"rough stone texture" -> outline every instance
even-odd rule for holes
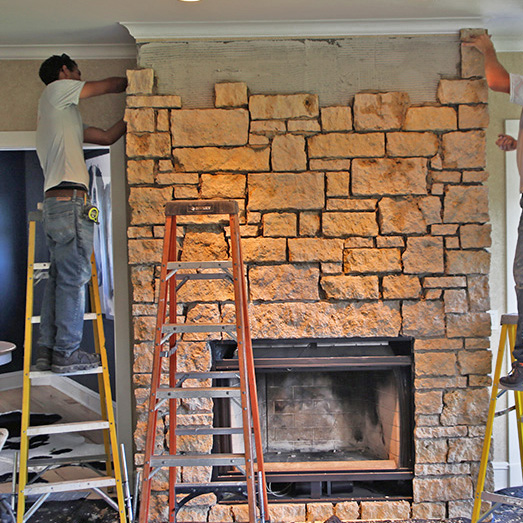
[[[342,172],[334,172],[326,173],[327,184],[326,195],[329,197],[348,197],[350,173],[345,171]]]
[[[439,145],[438,137],[434,133],[426,132],[395,132],[387,134],[387,152],[388,156],[397,157],[406,157],[421,156],[432,157],[437,153]]]
[[[447,314],[447,336],[451,338],[456,337],[489,337],[491,333],[491,325],[490,316],[488,313],[478,312],[476,313],[473,312],[465,314]]]
[[[460,228],[460,241],[462,249],[477,249],[486,248],[491,246],[491,225],[489,224],[479,225],[471,224],[469,225],[462,225]]]
[[[467,278],[469,295],[470,310],[476,312],[484,312],[490,310],[490,300],[488,276],[471,276]]]
[[[319,521],[323,522],[325,521],[334,514],[334,508],[332,503],[308,503],[306,507],[306,522],[314,522]]]
[[[418,519],[444,519],[446,515],[446,503],[412,503],[412,517]]]
[[[141,184],[149,184],[153,183],[154,179],[154,160],[147,159],[145,160],[129,160],[127,164],[127,170],[128,182],[130,185]]]
[[[350,213],[336,212],[323,213],[322,220],[322,228],[323,234],[327,237],[335,237],[340,238],[350,236],[376,236],[378,233],[378,227],[374,213],[362,212],[352,212]]]
[[[483,444],[483,438],[460,438],[449,440],[449,444],[448,463],[457,463],[471,461],[478,461],[478,457],[481,456]]]
[[[413,482],[414,486],[414,502],[425,502],[445,500],[471,499],[473,492],[472,480],[469,477],[457,476],[448,478],[425,478],[421,479],[415,478]]]
[[[391,92],[387,93],[359,93],[355,95],[353,108],[354,112],[354,127],[358,130],[378,130],[401,129],[410,101],[408,94],[401,92]]]
[[[219,199],[244,198],[246,189],[246,176],[242,174],[201,174],[201,196],[205,199]]]
[[[284,238],[242,238],[241,242],[244,261],[248,263],[251,262],[281,262],[286,261],[286,254],[287,240]]]
[[[442,79],[439,84],[437,94],[438,98],[442,105],[459,104],[468,104],[487,103],[488,99],[488,88],[485,80],[480,79],[466,80],[458,80]]]
[[[127,124],[127,132],[155,132],[155,113],[153,108],[144,108],[142,109],[126,109],[124,119]]]
[[[447,251],[446,258],[446,269],[448,274],[488,274],[489,269],[490,255],[487,251]]]
[[[129,158],[138,157],[169,157],[171,146],[171,139],[169,133],[152,133],[138,134],[128,133],[126,139],[126,153]]]
[[[443,167],[452,169],[475,168],[484,168],[486,164],[485,141],[484,131],[469,131],[461,132],[457,131],[444,134],[442,138],[443,162]]]
[[[271,237],[293,237],[297,236],[297,216],[293,213],[268,213],[263,216],[263,235]]]
[[[456,361],[456,354],[449,352],[417,352],[415,356],[415,362],[416,376],[428,376],[432,375],[439,376],[455,376],[457,372]]]
[[[326,134],[318,134],[308,139],[308,152],[310,158],[331,158],[380,157],[384,155],[385,151],[384,133],[328,133]]]
[[[444,295],[445,313],[463,313],[468,312],[468,305],[467,294],[465,290],[450,289],[444,291]]]
[[[363,501],[361,504],[361,519],[366,520],[378,520],[395,519],[404,520],[409,519],[410,513],[410,503],[406,501],[390,501],[382,502],[378,501],[370,502]]]
[[[426,159],[419,158],[399,159],[379,158],[381,159],[353,159],[352,174],[352,190],[354,196],[367,196],[374,195],[378,196],[395,195],[427,195],[427,176],[428,172]]]
[[[269,119],[281,119],[307,117],[317,117],[319,114],[319,103],[317,95],[305,94],[294,94],[292,95],[252,95],[249,99],[249,108],[252,120]]]
[[[318,171],[349,171],[351,164],[351,160],[347,159],[310,159],[309,164],[311,170]]]
[[[424,131],[429,130],[434,131],[457,130],[457,118],[455,109],[451,107],[442,107],[424,106],[422,107],[410,107],[407,111],[404,125],[404,129],[410,131]]]
[[[242,82],[226,82],[215,84],[215,107],[235,107],[246,106],[248,103],[248,98],[247,85]]]
[[[445,335],[445,326],[443,304],[438,301],[404,301],[402,310],[403,314],[403,335],[409,336],[420,337],[428,336],[433,337]]]
[[[321,286],[325,293],[326,299],[348,300],[379,299],[379,282],[377,276],[360,276],[336,275],[334,276],[324,276],[321,280]]]
[[[437,273],[442,273],[444,270],[443,242],[441,238],[435,237],[412,237],[407,239],[407,247],[402,256],[404,272],[408,274]]]
[[[383,299],[409,299],[419,298],[421,294],[421,285],[418,277],[400,274],[395,275],[385,275],[383,278]]]
[[[479,105],[470,105],[472,106],[465,105],[459,106],[458,118],[460,129],[471,129],[484,128],[488,127],[489,121],[489,115],[488,106],[484,103]]]
[[[288,120],[287,124],[287,128],[289,132],[298,134],[302,134],[307,135],[314,134],[321,131],[321,128],[319,123],[316,119],[310,120],[299,119],[301,120]]]
[[[129,205],[131,209],[131,224],[136,225],[156,223],[163,223],[165,219],[164,207],[166,202],[172,200],[172,190],[170,187],[162,188],[153,188],[145,187],[141,188],[131,187],[129,198]]]
[[[379,202],[379,214],[380,232],[383,234],[422,234],[427,232],[427,226],[441,220],[440,215],[441,204],[439,199],[431,196],[417,199],[412,198],[402,199],[396,199],[384,197]]]
[[[127,98],[127,106],[133,108],[145,107],[166,108],[181,108],[181,97],[174,95],[154,95],[150,96],[134,95],[129,95]]]
[[[299,216],[299,236],[315,236],[319,233],[320,229],[320,214],[315,212],[302,212]]]
[[[188,109],[186,110],[171,111],[171,127],[173,139],[173,147],[218,146],[238,146],[247,144],[249,131],[249,116],[246,109]]]
[[[329,107],[321,108],[321,119],[322,129],[324,132],[343,131],[349,131],[353,129],[352,120],[352,111],[350,107],[346,106],[333,106]]]
[[[269,504],[269,513],[271,522],[276,523],[293,523],[299,521],[305,521],[306,513],[305,505],[299,504]]]
[[[143,94],[152,94],[154,86],[154,69],[140,69],[138,70],[127,70],[127,76],[128,84],[126,92],[128,95]]]
[[[343,249],[343,240],[339,239],[307,238],[288,239],[289,261],[296,262],[310,262],[314,261],[329,262],[337,262],[342,261]]]
[[[231,507],[227,505],[222,505],[218,504],[211,507],[208,517],[208,522],[221,523],[229,523],[234,521]]]
[[[342,520],[351,520],[358,519],[359,513],[359,506],[357,502],[340,502],[335,505],[334,510],[334,514]]]
[[[485,71],[483,54],[475,48],[469,47],[462,44],[461,47],[461,76],[464,78],[468,78],[480,76],[484,76]],[[467,42],[471,37],[486,33],[485,29],[462,29],[460,32],[460,38],[462,42]]]
[[[266,137],[272,137],[278,134],[285,133],[286,129],[286,124],[284,121],[274,120],[264,120],[262,121],[251,121],[250,128],[250,132],[254,134],[258,134],[262,135]]]
[[[310,210],[323,208],[325,199],[324,192],[324,177],[322,173],[307,172],[296,174],[292,173],[250,174],[248,178],[249,210],[272,210],[287,209]]]
[[[489,394],[487,388],[478,389],[456,390],[445,393],[443,397],[444,408],[441,417],[441,422],[443,426],[470,425],[480,425],[486,422],[488,412]]]
[[[274,171],[305,171],[307,167],[307,159],[305,151],[305,140],[302,136],[294,135],[281,135],[274,137],[272,144],[272,153],[271,157],[272,167]]]
[[[344,254],[344,272],[357,274],[366,273],[388,273],[401,272],[401,266],[400,253],[399,249],[367,249],[347,249]]]

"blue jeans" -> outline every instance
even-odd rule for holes
[[[53,197],[44,199],[43,214],[44,228],[51,264],[42,304],[39,344],[68,356],[79,348],[83,333],[83,320],[85,308],[85,285],[91,278],[91,255],[93,251],[93,243],[94,223],[84,216],[84,197],[77,196],[73,198]]]
[[[514,357],[518,362],[523,363],[523,214],[522,212],[518,228],[518,235],[513,270],[514,277],[518,311],[518,318],[516,338],[516,343],[513,352]],[[520,206],[523,207],[523,195],[520,200]]]

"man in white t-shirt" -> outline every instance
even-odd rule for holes
[[[36,362],[37,369],[63,373],[95,368],[100,364],[99,355],[85,352],[79,348],[83,333],[85,283],[89,281],[91,274],[90,260],[93,249],[93,233],[96,214],[92,209],[88,196],[89,178],[83,154],[83,142],[101,145],[112,145],[125,133],[125,124],[122,119],[107,130],[83,125],[78,105],[80,99],[112,93],[120,93],[126,90],[127,80],[121,77],[113,77],[98,81],[83,82],[77,64],[66,54],[52,56],[41,64],[39,75],[46,86],[39,101],[37,135],[37,152],[44,175],[44,186],[45,196],[43,210],[44,229],[49,250],[51,263],[43,300],[40,326],[39,353]]]
[[[485,74],[488,85],[492,90],[510,95],[510,101],[519,105],[523,106],[523,76],[509,73],[498,60],[494,46],[490,38],[486,33],[468,40],[464,45],[476,48],[484,55],[485,63]],[[523,390],[523,214],[520,219],[513,270],[518,308],[518,317],[516,341],[513,353],[515,360],[512,366],[512,370],[508,376],[500,378],[500,383],[506,388],[518,390]],[[517,139],[505,134],[499,134],[496,144],[504,151],[517,151],[517,163],[520,176],[520,192],[523,192],[523,111],[520,120],[520,127]],[[523,208],[523,197],[519,202]]]

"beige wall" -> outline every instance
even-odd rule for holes
[[[2,74],[2,81],[0,85],[0,131],[34,131],[36,127],[36,117],[38,100],[44,86],[38,76],[38,70],[42,60],[1,60],[0,67]],[[86,124],[106,128],[123,116],[125,101],[125,94],[108,96],[87,100],[81,102],[82,113]],[[82,73],[82,77],[87,80],[94,80],[112,76],[125,76],[126,70],[135,68],[135,61],[128,59],[113,59],[111,60],[78,60],[78,64]]]

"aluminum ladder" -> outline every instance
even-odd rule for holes
[[[511,355],[515,344],[518,314],[504,314],[501,318],[501,332],[492,387],[487,421],[480,466],[476,488],[471,523],[478,523],[483,521],[502,504],[507,504],[523,508],[523,499],[507,495],[503,495],[484,491],[493,429],[494,419],[515,410],[517,419],[518,439],[522,471],[523,467],[523,390],[511,390],[514,394],[514,405],[496,413],[496,403],[498,398],[508,391],[499,382],[507,341]],[[489,509],[481,515],[482,501],[493,503]]]
[[[122,471],[114,417],[98,284],[94,252],[91,258],[92,274],[89,289],[91,312],[84,314],[84,320],[92,320],[96,352],[100,355],[102,365],[94,369],[69,373],[57,374],[50,371],[37,371],[31,369],[33,334],[33,326],[40,323],[40,316],[33,316],[34,289],[37,284],[47,278],[50,263],[35,263],[36,233],[36,223],[42,221],[42,211],[29,212],[28,257],[25,322],[22,407],[18,484],[17,523],[22,523],[28,520],[53,493],[92,490],[96,492],[118,512],[120,523],[127,522],[126,504],[131,519],[129,496],[124,500],[124,482],[128,493],[127,481],[122,481]],[[81,374],[97,374],[101,407],[101,420],[69,423],[57,423],[49,425],[30,426],[31,390],[32,382],[42,378],[50,379]],[[37,460],[29,461],[29,440],[30,436],[102,430],[105,453],[72,461],[65,459]],[[47,469],[71,464],[86,465],[91,461],[105,461],[106,465],[105,475],[93,473],[93,477],[80,480],[55,482],[38,481]],[[44,467],[30,483],[28,480],[28,470],[35,466]],[[37,500],[26,510],[26,498],[30,495],[38,495]],[[117,503],[102,489],[109,488],[116,491]]]
[[[214,493],[219,501],[225,493],[243,494],[248,499],[249,522],[269,521],[267,496],[252,349],[248,316],[246,282],[240,244],[238,205],[235,201],[213,200],[179,201],[167,202],[165,210],[166,219],[161,267],[150,396],[148,404],[148,419],[139,516],[140,523],[148,523],[149,517],[153,477],[162,469],[168,468],[169,495],[168,522],[176,522],[178,510],[190,500],[202,494]],[[235,323],[177,323],[178,302],[177,295],[182,286],[191,279],[195,282],[190,285],[204,285],[211,280],[226,280],[233,286]],[[238,372],[202,371],[180,372],[177,366],[177,348],[187,335],[193,338],[195,334],[228,335],[237,341],[239,368]],[[228,224],[230,228],[229,260],[179,261],[181,250],[178,245],[177,229],[179,223],[189,216],[196,221],[203,220]],[[241,426],[226,428],[213,426],[191,425],[177,425],[177,404],[186,398],[227,398],[241,405]],[[177,436],[213,436],[243,438],[243,453],[177,453]],[[195,483],[177,482],[177,467],[212,466],[209,482]],[[158,433],[158,412],[166,404],[170,422],[168,437],[158,445],[158,439],[165,436]],[[224,466],[240,473],[239,481],[217,478],[216,469]],[[162,369],[168,368],[168,385],[161,383]],[[222,386],[230,380],[239,378],[240,386]]]

